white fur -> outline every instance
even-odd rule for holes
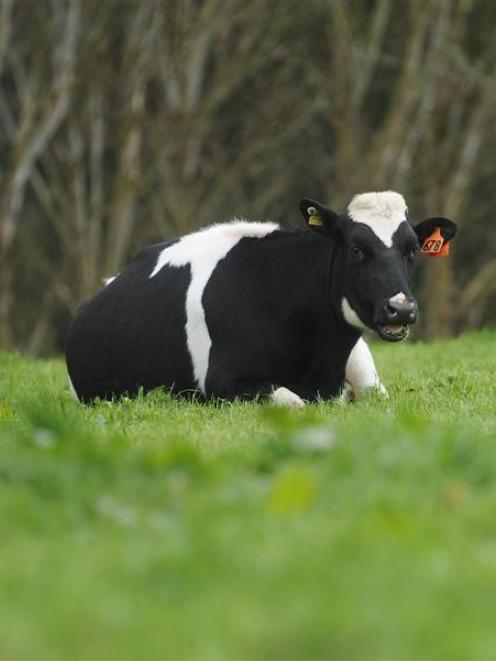
[[[366,327],[357,314],[353,309],[345,297],[342,300],[342,309],[343,315],[346,321],[352,326],[361,330],[364,330]]]
[[[202,299],[205,288],[216,266],[243,237],[262,237],[280,228],[276,223],[254,223],[243,221],[235,221],[231,223],[214,225],[182,238],[176,243],[162,250],[158,257],[156,265],[148,278],[152,278],[165,266],[181,266],[190,265],[191,279],[186,298],[186,333],[188,350],[190,354],[195,378],[201,390],[205,393],[205,382],[208,369],[211,341],[206,322]]]
[[[275,405],[298,409],[303,408],[305,404],[304,400],[300,398],[297,394],[288,389],[284,387],[279,387],[273,392],[272,396],[272,400]]]
[[[68,375],[70,393],[75,400],[79,402],[79,398],[76,391],[71,379],[70,378]]]
[[[392,247],[392,237],[401,223],[406,221],[407,205],[402,195],[393,191],[386,191],[384,192],[373,192],[356,195],[348,206],[348,212],[352,220],[369,226],[380,240],[388,247]]]
[[[117,276],[114,276],[110,277],[106,277],[102,279],[104,286],[108,286],[109,285],[115,280]]]
[[[346,367],[346,379],[351,387],[355,397],[365,390],[372,388],[376,389],[385,396],[387,396],[387,390],[381,382],[377,372],[371,352],[367,344],[363,338],[359,338],[351,352]]]

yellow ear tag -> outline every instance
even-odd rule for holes
[[[323,226],[323,222],[320,216],[315,214],[311,215],[308,220],[308,225],[312,226],[319,227]]]

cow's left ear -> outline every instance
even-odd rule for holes
[[[420,252],[433,257],[442,256],[447,256],[449,253],[449,242],[457,235],[457,226],[452,220],[442,217],[432,217],[421,222],[413,227],[417,235],[420,246]]]
[[[335,236],[340,233],[340,218],[338,214],[317,201],[307,198],[302,198],[299,203],[299,209],[308,227],[320,233]]]

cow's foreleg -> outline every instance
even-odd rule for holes
[[[366,390],[375,389],[381,394],[386,397],[388,396],[387,390],[380,380],[375,365],[370,349],[363,338],[359,338],[352,350],[348,359],[346,367],[346,381],[349,385],[348,392],[345,385],[344,397],[349,399],[353,397],[357,397]],[[349,391],[351,387],[351,394]]]

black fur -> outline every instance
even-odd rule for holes
[[[331,273],[333,268],[334,242],[305,230],[296,232],[275,232],[262,239],[245,237],[234,247],[214,273],[206,288],[203,299],[207,322],[212,339],[209,370],[206,383],[207,395],[231,399],[238,396],[249,398],[272,391],[273,387],[284,386],[306,399],[334,396],[343,384],[346,359],[361,333],[347,325],[331,301]]]

